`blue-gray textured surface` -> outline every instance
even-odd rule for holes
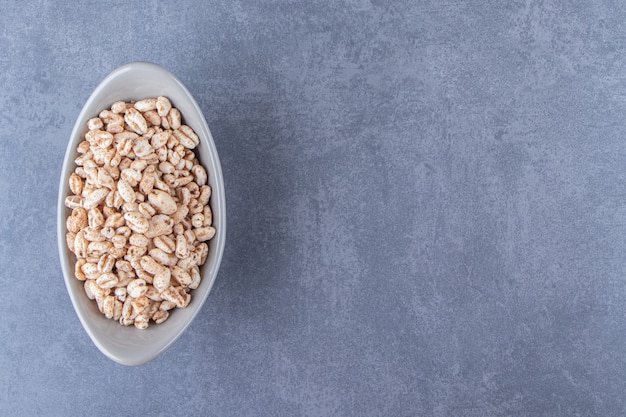
[[[136,415],[329,416],[477,416],[498,415],[603,416],[626,415],[626,166],[626,10],[620,1],[447,1],[251,1],[135,2],[4,1],[0,6],[0,415]],[[113,363],[96,349],[79,323],[64,287],[56,248],[55,207],[60,168],[70,130],[83,103],[103,77],[121,64],[139,60],[157,62],[176,74],[195,95],[210,124],[221,157],[227,189],[229,239],[214,291],[194,323],[169,351],[145,366],[130,369]]]

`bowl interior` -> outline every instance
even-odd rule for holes
[[[59,253],[66,286],[75,309],[82,324],[92,340],[103,353],[116,362],[127,365],[139,365],[153,359],[168,348],[184,331],[199,311],[207,297],[215,280],[225,244],[225,204],[223,180],[218,155],[209,128],[199,107],[189,92],[177,78],[160,66],[148,63],[132,63],[118,68],[105,78],[92,94],[78,116],[67,147],[60,181],[57,218]],[[75,256],[67,247],[65,241],[66,228],[65,221],[72,211],[63,206],[65,197],[70,194],[68,180],[75,167],[73,160],[78,156],[76,149],[87,131],[86,124],[87,120],[98,115],[102,109],[109,108],[113,102],[120,100],[136,100],[166,95],[182,114],[184,123],[193,128],[200,138],[200,145],[195,149],[199,159],[206,169],[212,189],[211,204],[216,235],[209,243],[209,254],[205,263],[200,269],[202,281],[199,287],[192,292],[192,300],[187,308],[174,310],[164,323],[157,325],[153,323],[145,330],[139,330],[132,326],[122,326],[117,321],[106,319],[98,310],[94,301],[88,299],[84,292],[83,283],[74,277]]]

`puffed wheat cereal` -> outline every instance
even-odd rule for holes
[[[207,241],[215,236],[216,231],[212,224],[212,213],[209,203],[211,193],[206,169],[201,165],[193,151],[200,143],[199,137],[182,119],[180,111],[174,107],[168,98],[162,96],[131,102],[118,101],[88,121],[84,140],[76,147],[79,155],[75,160],[76,168],[69,178],[70,195],[65,198],[65,205],[72,211],[66,220],[66,239],[68,248],[76,255],[74,274],[77,280],[84,281],[84,289],[88,298],[95,301],[101,313],[125,326],[133,325],[140,330],[148,328],[150,321],[159,324],[167,320],[172,309],[186,307],[192,298],[190,292],[201,284],[199,268],[206,261],[208,254]]]

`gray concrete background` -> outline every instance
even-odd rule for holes
[[[87,2],[80,5],[60,1],[2,2],[0,15],[0,416],[160,415],[275,416],[626,416],[626,181],[626,10],[620,1],[423,1],[283,1]],[[196,97],[209,122],[222,161],[227,190],[229,238],[215,288],[196,321],[168,352],[146,366],[131,369],[113,363],[96,349],[79,323],[64,287],[56,248],[55,208],[60,168],[69,133],[83,103],[103,77],[121,64],[141,60],[156,62],[176,74]]]

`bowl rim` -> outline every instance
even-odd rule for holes
[[[154,359],[170,348],[186,330],[194,320],[202,308],[211,291],[217,276],[223,255],[226,235],[226,222],[225,185],[218,153],[209,127],[202,111],[193,96],[182,82],[171,72],[159,65],[150,62],[138,61],[122,65],[110,72],[97,86],[84,103],[77,117],[68,140],[60,176],[57,203],[57,243],[60,261],[65,285],[73,307],[83,327],[96,347],[106,356],[121,365],[135,366],[144,364]],[[66,242],[66,214],[65,199],[68,194],[67,180],[73,169],[73,161],[77,143],[77,138],[86,127],[81,121],[88,115],[90,108],[103,92],[119,77],[129,72],[146,71],[155,72],[170,79],[189,101],[198,117],[206,136],[204,141],[213,169],[213,181],[220,187],[212,187],[211,210],[219,212],[219,228],[214,239],[216,239],[214,263],[210,265],[210,269],[205,268],[203,283],[208,280],[206,292],[191,315],[175,332],[168,342],[150,354],[137,359],[128,358],[114,353],[102,345],[93,328],[87,323],[87,319],[78,308],[79,296],[72,287],[76,279],[70,264],[69,253]],[[209,161],[203,161],[205,166]]]

